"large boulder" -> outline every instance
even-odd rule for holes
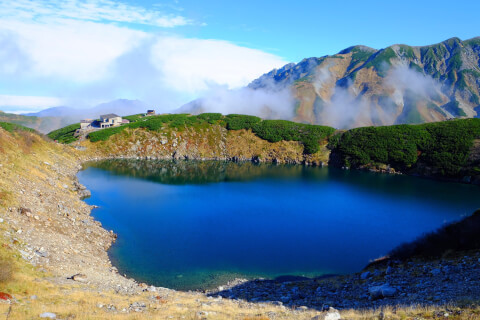
[[[327,311],[322,312],[322,314],[316,316],[311,319],[312,320],[341,320],[341,316],[339,312],[339,311],[334,308],[330,307]]]
[[[383,284],[385,285],[378,286],[374,286],[369,288],[368,291],[370,295],[370,296],[373,300],[378,299],[395,296],[397,292],[397,289],[388,285],[389,284]]]

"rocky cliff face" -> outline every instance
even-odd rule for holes
[[[419,123],[446,120],[455,117],[477,117],[480,110],[480,37],[464,41],[454,37],[436,45],[417,47],[402,45],[394,45],[384,49],[378,50],[362,46],[354,46],[341,51],[337,55],[305,59],[297,64],[289,64],[278,70],[273,70],[249,84],[250,89],[275,91],[291,88],[296,100],[294,121],[322,124],[342,128],[372,125],[386,125],[404,123]]]
[[[77,148],[85,149],[84,158],[106,158],[110,157],[166,159],[223,160],[231,160],[235,161],[250,160],[257,162],[296,163],[303,163],[315,165],[322,165],[328,162],[329,154],[325,141],[317,153],[308,155],[303,153],[304,149],[302,143],[294,141],[283,141],[271,143],[258,137],[250,131],[244,130],[230,131],[220,125],[212,125],[206,128],[198,128],[188,127],[181,129],[170,128],[160,131],[152,131],[137,129],[133,130],[127,129],[122,132],[111,137],[107,140],[93,143],[87,140],[77,142]]]

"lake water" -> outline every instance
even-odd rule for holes
[[[369,261],[384,255],[396,246],[471,213],[480,206],[479,187],[461,184],[441,182],[407,176],[382,174],[313,167],[223,162],[110,160],[88,164],[78,175],[80,182],[93,192],[87,203],[101,206],[92,213],[105,227],[118,233],[118,239],[109,252],[112,261],[121,273],[155,285],[178,289],[201,289],[216,286],[236,277],[258,277],[273,278],[284,275],[298,275],[311,277],[360,271]]]

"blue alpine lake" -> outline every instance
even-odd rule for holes
[[[78,175],[80,182],[92,191],[92,196],[85,202],[100,206],[91,213],[106,228],[118,234],[118,239],[109,252],[112,261],[121,273],[150,284],[183,290],[212,288],[237,277],[254,278],[273,278],[285,275],[314,277],[329,274],[340,274],[359,271],[372,260],[386,254],[395,247],[472,213],[480,206],[479,187],[465,184],[442,182],[401,175],[394,175],[294,165],[275,165],[213,161],[198,162],[192,161],[109,160],[88,163]]]

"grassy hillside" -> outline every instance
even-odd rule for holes
[[[74,141],[78,140],[74,135],[75,131],[80,128],[80,124],[78,122],[77,124],[73,124],[53,131],[47,134],[47,136],[53,140],[54,140],[61,143],[70,143]]]
[[[207,113],[194,116],[183,114],[175,114],[147,117],[131,116],[132,123],[126,125],[92,132],[88,136],[92,146],[101,143],[95,147],[99,152],[113,150],[120,156],[123,151],[133,155],[141,151],[143,156],[156,154],[166,158],[169,154],[183,154],[187,156],[213,158],[222,156],[253,158],[261,155],[273,161],[280,155],[299,154],[293,145],[275,148],[274,156],[268,156],[271,144],[282,142],[296,142],[303,146],[303,154],[307,156],[315,154],[328,143],[328,147],[332,151],[331,164],[356,168],[384,168],[388,166],[400,172],[452,178],[471,177],[480,177],[480,154],[474,154],[474,144],[480,137],[480,119],[461,119],[416,125],[400,125],[357,128],[335,134],[335,129],[330,127],[304,124],[281,120],[264,120],[253,116],[232,114],[226,116],[216,113]],[[69,143],[77,139],[72,136],[79,125],[72,125],[49,133],[49,137],[63,143]],[[328,156],[328,151],[322,149],[322,159]],[[133,143],[138,147],[130,147]],[[116,141],[110,141],[114,136]]]
[[[422,170],[426,167],[432,170],[433,175],[449,177],[455,177],[468,175],[475,176],[480,174],[480,163],[476,160],[470,160],[474,140],[480,138],[480,119],[459,119],[449,121],[417,125],[400,125],[380,127],[368,127],[353,129],[331,140],[331,148],[340,155],[341,165],[356,167],[366,166],[371,167],[387,164],[400,171],[406,172]]]
[[[335,129],[330,127],[304,124],[281,120],[263,120],[257,117],[235,114],[224,116],[219,113],[205,113],[200,115],[176,114],[172,114],[155,116],[143,117],[137,115],[125,117],[133,122],[117,127],[109,128],[93,132],[87,135],[91,142],[104,141],[126,129],[135,129],[142,128],[151,131],[161,131],[167,128],[173,128],[181,131],[187,128],[200,129],[204,129],[214,125],[218,125],[229,130],[239,130],[243,129],[250,130],[260,138],[269,142],[290,141],[300,141],[304,146],[304,154],[314,154],[319,150],[321,142],[334,133]],[[73,136],[73,134],[79,125],[72,125],[49,133],[48,136],[53,139],[63,143],[69,143],[76,140]]]
[[[54,128],[57,128],[62,125],[61,119],[53,117],[44,117],[26,116],[8,113],[3,113],[5,112],[0,111],[0,122],[14,123],[20,125],[31,128],[42,133],[46,133],[50,131]]]

